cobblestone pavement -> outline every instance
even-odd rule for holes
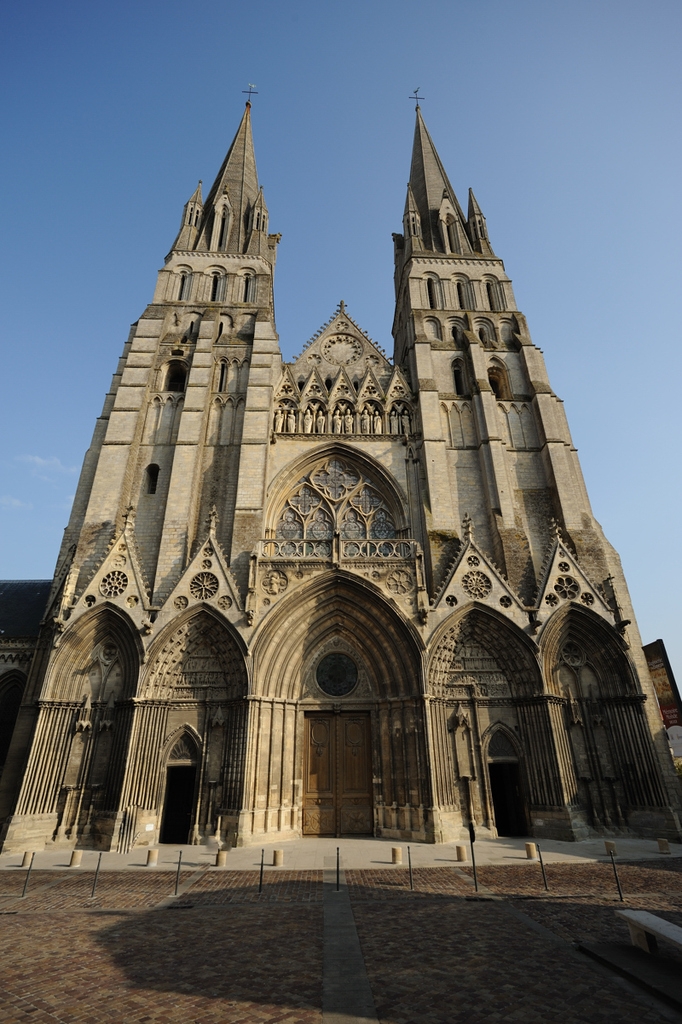
[[[168,871],[109,872],[101,875],[95,905],[88,901],[94,873],[33,872],[28,900],[17,900],[26,873],[3,877],[0,891],[6,895],[0,908],[0,1021],[4,1024],[95,1024],[112,1021],[122,1024],[322,1024],[322,874],[266,869],[262,896],[257,896],[258,872],[207,870],[169,910],[157,907],[174,889],[175,874]],[[416,868],[412,893],[407,868],[346,871],[358,933],[381,1024],[499,1024],[531,1019],[541,1024],[662,1024],[671,1014],[639,1001],[619,980],[594,965],[565,941],[628,939],[614,912],[619,906],[610,864],[548,865],[549,895],[544,892],[539,865],[489,866],[478,871],[482,889],[499,894],[495,900],[474,901],[470,867]],[[682,924],[682,872],[671,862],[618,866],[629,907],[650,909]],[[549,931],[533,930],[533,921]]]

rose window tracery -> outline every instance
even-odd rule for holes
[[[580,592],[580,587],[576,580],[570,576],[558,576],[553,589],[562,599],[572,599],[578,596]]]
[[[126,589],[128,585],[128,578],[126,574],[119,570],[113,570],[105,575],[101,580],[99,589],[103,596],[108,597],[120,596]]]
[[[462,579],[462,586],[471,597],[480,599],[486,597],[490,592],[492,588],[492,584],[488,576],[479,570],[474,570],[464,575]]]
[[[276,525],[276,538],[287,541],[308,540],[318,542],[330,542],[336,531],[343,540],[389,540],[397,536],[394,518],[381,493],[372,481],[360,475],[356,470],[340,459],[330,459],[303,479],[289,497]]]

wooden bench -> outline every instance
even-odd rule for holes
[[[615,912],[628,924],[632,944],[648,952],[655,952],[658,947],[657,938],[665,939],[682,950],[682,928],[667,921],[649,912],[632,910],[619,910]]]

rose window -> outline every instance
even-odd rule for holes
[[[387,579],[386,584],[390,592],[397,595],[403,595],[412,589],[413,583],[413,579],[411,573],[406,570],[395,570]]]
[[[554,586],[554,590],[562,599],[572,599],[578,596],[580,592],[580,587],[576,580],[569,576],[559,576],[556,581]]]
[[[581,666],[584,661],[584,657],[582,649],[574,642],[570,641],[565,643],[561,651],[561,659],[568,665],[575,668]]]
[[[103,577],[100,583],[100,591],[104,597],[115,597],[123,594],[128,585],[128,578],[126,574],[119,570],[114,570]]]
[[[466,574],[462,580],[462,586],[471,597],[476,598],[484,598],[489,594],[492,588],[492,584],[489,578],[482,572],[475,570]]]
[[[200,600],[206,600],[215,596],[219,588],[219,582],[217,577],[211,572],[200,572],[191,579],[190,586],[190,592],[193,597]]]

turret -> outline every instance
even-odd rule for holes
[[[469,190],[467,232],[473,248],[476,252],[487,255],[494,255],[493,251],[488,238],[486,221],[479,206],[472,189]]]
[[[193,249],[198,232],[203,210],[202,191],[202,182],[200,179],[196,189],[184,207],[180,230],[173,244],[172,249],[187,250]]]

